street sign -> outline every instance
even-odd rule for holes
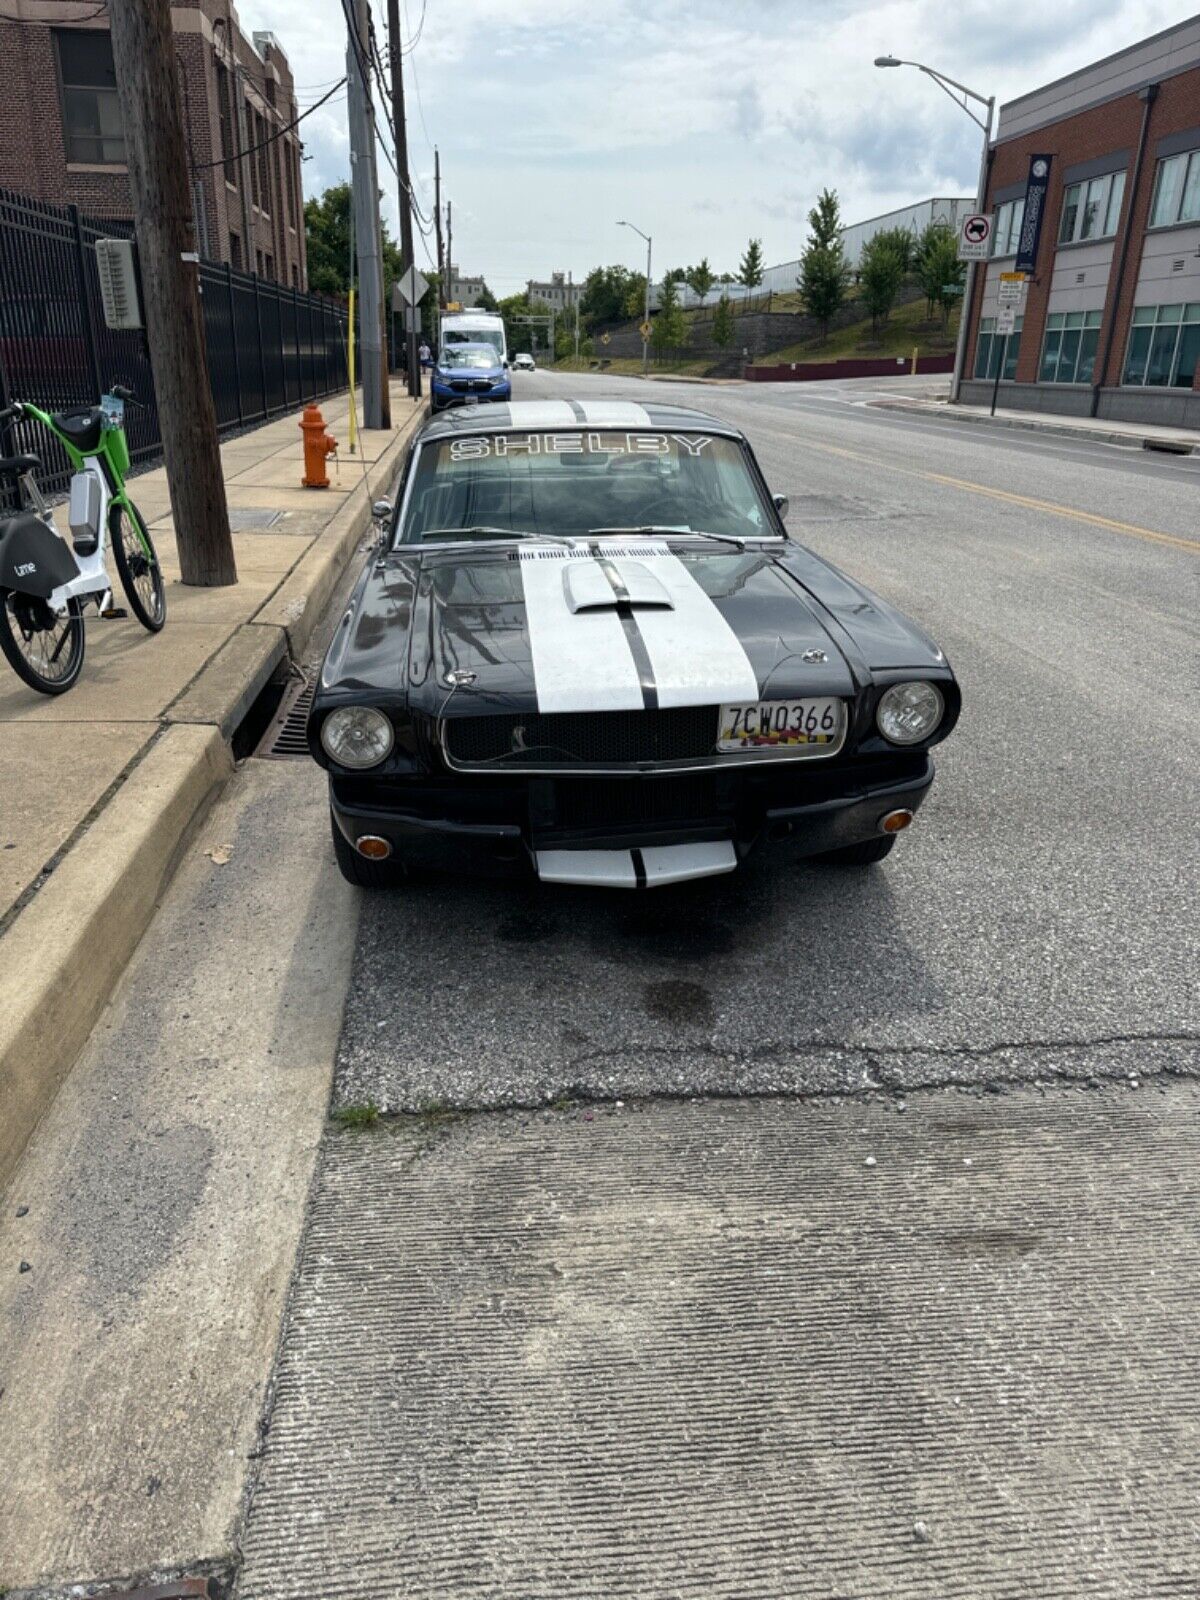
[[[419,303],[429,289],[429,280],[412,264],[395,284],[395,289],[407,304],[414,305]]]
[[[652,325],[648,320],[644,320],[639,326],[639,331],[643,340],[647,340],[651,337]]]
[[[1015,330],[1015,323],[1017,315],[1017,309],[1015,305],[1002,303],[998,309],[995,331],[997,335],[1010,336]]]
[[[1000,274],[998,286],[998,303],[1000,307],[1010,306],[1017,307],[1023,304],[1027,279],[1025,274],[1020,272],[1006,272]]]
[[[992,231],[992,218],[979,212],[965,215],[960,226],[957,255],[959,260],[986,260],[990,254]]]
[[[964,285],[960,283],[949,283],[942,285],[942,292],[943,296],[950,298],[964,294]]]

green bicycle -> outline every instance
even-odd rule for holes
[[[145,629],[156,634],[166,621],[166,595],[161,566],[145,522],[124,489],[130,459],[124,428],[124,405],[137,402],[131,391],[115,384],[99,405],[49,413],[21,400],[0,411],[0,427],[28,417],[45,427],[62,445],[73,467],[68,514],[72,542],[61,537],[33,475],[41,463],[35,454],[0,456],[0,474],[17,481],[20,510],[0,520],[0,650],[23,682],[46,695],[62,694],[78,680],[84,656],[83,606],[92,601],[106,619],[128,614],[115,605],[105,559],[109,543],[130,609]]]

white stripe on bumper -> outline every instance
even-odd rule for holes
[[[535,850],[535,863],[539,877],[544,881],[588,886],[632,889],[638,887],[638,876],[631,850],[567,850]],[[713,841],[647,848],[635,853],[641,856],[645,887],[653,888],[732,872],[737,866],[736,852],[731,841]]]

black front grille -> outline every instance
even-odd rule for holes
[[[446,746],[451,762],[461,765],[486,765],[511,769],[568,769],[574,764],[617,765],[647,762],[660,763],[704,759],[714,754],[718,717],[716,705],[659,710],[586,713],[508,713],[494,716],[453,718],[446,725]]]
[[[684,776],[583,781],[566,779],[555,782],[557,826],[562,829],[583,829],[664,824],[687,826],[719,821],[716,775],[691,774]]]
[[[489,392],[492,386],[490,380],[452,380],[451,387],[455,392]]]

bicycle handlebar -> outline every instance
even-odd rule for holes
[[[0,411],[0,426],[20,417],[23,413],[23,406],[18,402],[7,407]]]
[[[110,385],[110,393],[116,398],[128,403],[139,404],[136,395],[132,390],[125,386],[117,384]]]

